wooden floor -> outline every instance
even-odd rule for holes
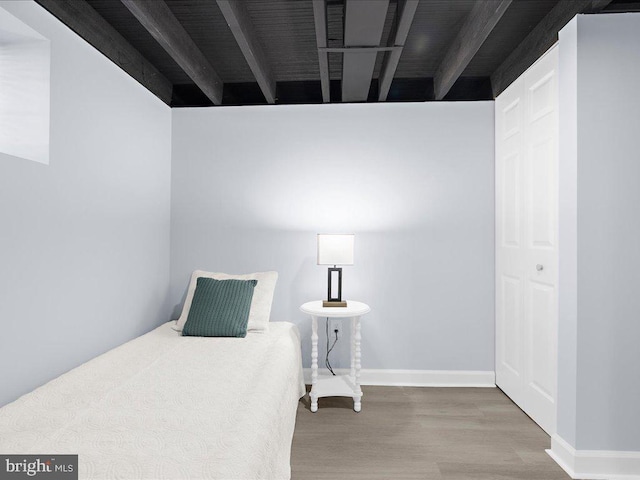
[[[336,397],[320,399],[318,413],[310,413],[308,395],[300,400],[292,448],[292,480],[350,480],[400,480],[404,479],[483,480],[566,480],[570,477],[544,452],[550,445],[550,438],[497,388],[447,388],[363,387],[364,394],[361,413],[354,413],[352,399]]]

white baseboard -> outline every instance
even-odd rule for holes
[[[380,369],[361,369],[361,385],[392,386],[441,387],[495,387],[495,371],[460,371],[454,370],[446,371],[424,370],[402,370]],[[304,375],[305,383],[311,384],[311,368],[304,368]],[[334,369],[335,374],[350,374],[350,369]],[[319,374],[329,374],[327,369],[319,369]]]
[[[589,450],[576,450],[563,439],[557,435],[553,435],[551,441],[551,448],[547,452],[565,471],[572,479],[589,480],[640,480],[640,452]]]

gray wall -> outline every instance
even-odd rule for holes
[[[310,321],[298,309],[301,303],[326,295],[326,267],[316,265],[316,233],[356,233],[355,266],[344,267],[344,297],[369,302],[373,311],[363,318],[363,364],[364,368],[494,371],[494,143],[492,102],[448,103],[334,105],[185,109],[173,110],[171,296],[177,318],[191,270],[198,269],[236,273],[275,269],[280,273],[271,319],[296,322],[302,331],[305,365],[309,364]],[[333,366],[347,367],[347,341],[339,343]]]
[[[49,165],[0,154],[0,324],[0,406],[85,361],[150,329],[168,317],[169,243],[171,120],[170,109],[34,2],[0,2],[0,6],[51,40],[51,145]]]
[[[577,397],[576,392],[577,364],[577,191],[577,110],[577,19],[573,18],[559,33],[559,151],[559,275],[558,298],[559,317],[558,338],[557,433],[566,441],[575,446]]]
[[[640,14],[581,16],[578,20],[578,313],[577,449],[640,450],[640,238],[640,152],[638,145],[640,126]]]
[[[577,181],[574,191],[577,206],[573,214],[576,227],[575,238],[569,240],[568,246],[575,245],[576,252],[563,252],[576,256],[576,322],[561,317],[560,356],[576,355],[573,381],[568,369],[558,379],[570,385],[560,385],[559,396],[559,434],[580,450],[607,450],[640,451],[640,377],[638,370],[640,363],[640,246],[640,154],[637,146],[640,127],[640,14],[613,15],[579,16],[567,32],[568,38],[574,37],[568,48],[574,51],[577,73],[573,85],[566,83],[560,95],[575,95],[577,108],[572,116],[563,120],[575,123],[575,135],[560,142],[575,142]],[[561,51],[564,40],[561,36]]]

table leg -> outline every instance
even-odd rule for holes
[[[351,323],[350,328],[351,326],[350,337],[350,351],[351,359],[350,366],[351,370],[350,371],[350,380],[355,383],[355,325],[356,321],[355,317],[351,319]]]
[[[312,377],[312,386],[310,394],[311,406],[311,412],[316,412],[318,408],[317,386],[318,372],[318,345],[317,322],[317,317],[312,315],[312,333],[311,337],[312,341],[312,363],[311,367]]]
[[[363,396],[360,384],[361,368],[361,329],[360,316],[354,318],[355,326],[355,374],[355,389],[353,398],[354,402],[354,411],[359,412],[361,411],[361,397]]]

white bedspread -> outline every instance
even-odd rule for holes
[[[182,337],[168,323],[69,372],[0,409],[0,451],[4,454],[79,454],[79,472],[82,479],[290,479],[290,452],[298,399],[304,394],[299,333],[293,323],[273,322],[268,333],[250,333],[245,339]]]

